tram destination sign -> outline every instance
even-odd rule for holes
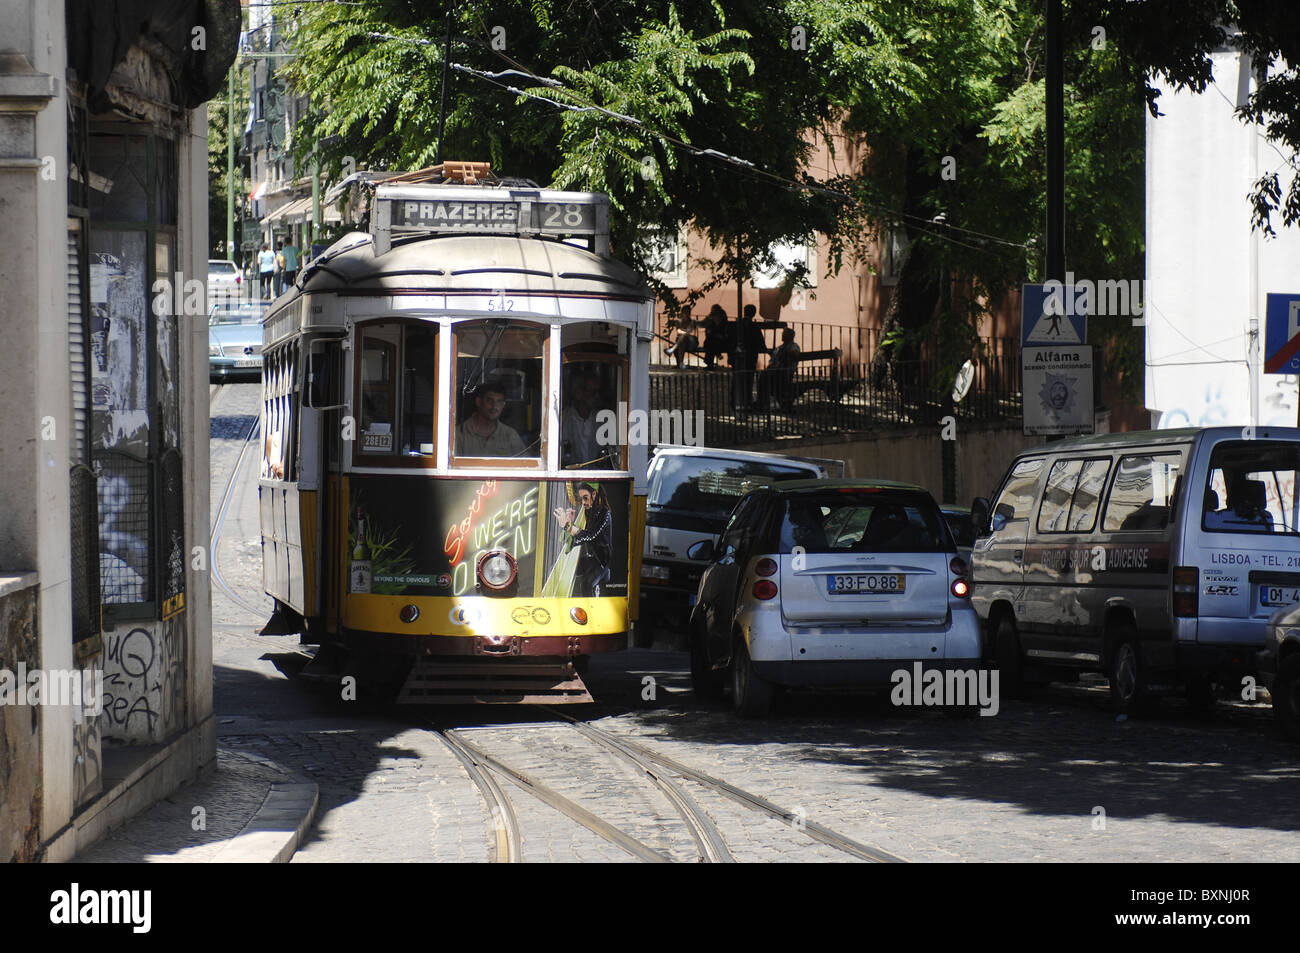
[[[608,253],[608,199],[605,195],[590,193],[552,192],[547,190],[515,190],[406,185],[381,187],[377,190],[373,227],[377,255],[385,253],[395,238],[418,234],[441,233],[464,233],[556,237],[589,237],[598,253]]]

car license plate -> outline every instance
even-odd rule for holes
[[[240,359],[235,362],[235,367],[242,368],[258,367],[262,364],[260,359]]]
[[[905,574],[869,574],[831,575],[827,577],[828,594],[892,594],[905,592]]]
[[[1300,587],[1261,586],[1260,593],[1260,604],[1266,606],[1285,606],[1300,602]]]

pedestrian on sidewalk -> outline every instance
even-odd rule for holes
[[[275,266],[275,255],[270,249],[269,245],[264,242],[258,255],[258,260],[260,280],[260,293],[263,300],[269,300],[271,296],[272,284]]]

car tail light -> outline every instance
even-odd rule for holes
[[[775,575],[779,568],[778,563],[770,557],[763,557],[757,562],[755,570],[759,576],[768,577]]]
[[[478,578],[486,588],[495,591],[507,590],[514,582],[517,574],[517,565],[512,555],[502,550],[493,550],[483,554],[479,559],[476,566]]]
[[[1198,567],[1176,567],[1173,572],[1172,581],[1172,608],[1174,617],[1195,618],[1198,614],[1198,593],[1199,571]]]
[[[959,577],[952,582],[951,589],[953,595],[960,598],[965,598],[969,597],[970,591],[969,583],[963,578]]]
[[[965,561],[960,557],[954,557],[950,562],[949,568],[952,573],[957,576],[964,576],[968,575],[968,567]]]
[[[770,580],[766,579],[762,579],[755,583],[752,591],[755,598],[766,601],[771,599],[777,595],[778,590],[776,584]]]
[[[236,275],[235,281],[238,285],[241,281],[241,277],[238,275]]]

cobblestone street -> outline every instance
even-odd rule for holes
[[[1297,748],[1282,741],[1265,704],[1221,703],[1208,714],[1195,714],[1180,701],[1168,701],[1147,717],[1120,720],[1108,710],[1105,680],[1050,686],[1027,701],[1005,701],[995,717],[960,718],[849,696],[786,696],[768,720],[741,721],[723,705],[702,705],[690,691],[686,653],[644,649],[592,657],[588,683],[598,704],[566,707],[566,713],[772,802],[790,816],[783,822],[670,771],[660,772],[698,803],[737,861],[852,861],[855,856],[810,838],[803,821],[910,861],[1293,861],[1300,858]],[[298,653],[298,638],[256,636],[271,607],[261,591],[255,447],[241,459],[216,554],[221,576],[247,607],[214,586],[213,603],[218,744],[273,760],[320,785],[318,817],[293,862],[380,861],[487,861],[492,859],[493,811],[440,730],[460,728],[462,737],[673,860],[694,863],[699,854],[679,810],[635,767],[538,707],[403,708],[340,699],[331,691],[286,678],[270,656]],[[498,783],[517,813],[523,860],[536,861],[632,861],[626,851],[502,777]],[[259,404],[256,385],[226,385],[212,399],[212,483],[214,520]]]

